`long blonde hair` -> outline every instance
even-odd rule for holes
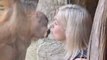
[[[84,49],[87,48],[89,40],[91,30],[92,24],[92,20],[90,15],[86,10],[85,8],[84,10],[84,8],[77,5],[73,5],[69,4],[70,5],[66,5],[59,8],[58,13],[59,14],[62,16],[63,20],[61,20],[61,22],[65,30],[66,37],[66,41],[65,45],[66,43],[66,48],[69,54],[72,55],[72,58],[76,56],[79,51]]]

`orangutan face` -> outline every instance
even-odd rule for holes
[[[45,36],[46,31],[47,33],[48,27],[47,29],[48,20],[46,16],[42,13],[40,12],[36,12],[36,13],[32,18],[32,23],[31,28],[32,26],[31,30],[32,28],[32,37],[35,38],[39,39],[40,38],[44,38]]]

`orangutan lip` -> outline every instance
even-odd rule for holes
[[[50,33],[50,29],[48,29],[46,35],[47,38]]]

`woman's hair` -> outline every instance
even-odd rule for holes
[[[69,4],[70,5],[66,5],[59,8],[58,13],[60,16],[61,14],[62,20],[59,22],[61,22],[65,30],[66,37],[66,41],[65,45],[66,43],[66,48],[70,54],[70,56],[71,54],[73,58],[79,51],[84,49],[87,48],[89,40],[91,30],[92,24],[92,20],[90,15],[86,10],[85,8],[84,10],[84,8],[77,5],[73,5]]]

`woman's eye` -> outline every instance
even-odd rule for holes
[[[50,26],[50,28],[54,28],[57,24],[58,25],[57,21],[54,21]]]

